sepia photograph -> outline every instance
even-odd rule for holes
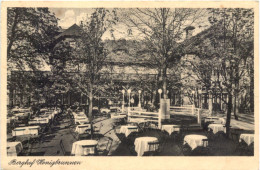
[[[255,35],[255,16],[259,17],[254,8],[207,7],[209,8],[191,7],[131,7],[125,8],[113,7],[64,7],[50,6],[28,7],[6,7],[6,40],[6,46],[1,49],[6,51],[6,104],[5,123],[0,126],[6,126],[5,136],[7,157],[17,159],[25,157],[33,158],[54,156],[61,159],[67,156],[80,158],[85,157],[158,157],[239,157],[253,158],[259,154],[255,144],[258,140],[258,131],[255,126],[258,121],[255,116],[256,111],[256,85],[255,62],[255,41],[259,39]],[[8,164],[18,164],[16,161]]]

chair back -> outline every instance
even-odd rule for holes
[[[206,139],[202,139],[202,145],[203,147],[207,147],[208,145],[208,141],[210,140]]]
[[[96,149],[97,145],[83,145],[82,148],[88,152],[85,152],[84,151],[84,156],[91,156],[96,155],[97,151],[97,147]],[[94,149],[94,151],[95,152],[91,153],[88,151],[92,150]]]
[[[148,145],[149,151],[155,151],[155,152],[159,151],[160,144],[159,141],[155,141],[157,142],[149,142]]]

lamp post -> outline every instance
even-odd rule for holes
[[[122,90],[123,97],[122,106],[122,112],[124,112],[124,98],[125,90]]]
[[[140,98],[141,94],[141,90],[138,91],[139,95],[139,100],[138,107],[141,108],[141,96]]]
[[[131,89],[128,89],[127,91],[129,95],[128,108],[128,122],[129,120],[130,116],[129,118],[130,106],[130,99],[131,95],[130,97],[131,91]]]
[[[194,109],[195,103],[195,91],[193,89],[192,94],[193,100],[192,111],[192,115],[196,114],[195,113],[194,111],[195,107]]]
[[[128,106],[130,109],[130,103],[131,93],[131,89],[128,89],[127,91],[129,96]]]
[[[162,89],[158,89],[159,97],[159,104],[161,104],[161,99]]]
[[[193,89],[192,93],[193,101],[193,105],[195,105],[195,91]]]
[[[202,108],[202,98],[201,93],[202,95],[202,90],[198,90],[199,98],[199,108]]]
[[[212,90],[209,90],[209,101],[208,106],[210,114],[211,116],[212,114],[213,106],[213,102],[212,98],[213,98],[212,94]]]

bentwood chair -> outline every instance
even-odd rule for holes
[[[160,142],[158,141],[156,142],[149,142],[148,145],[148,151],[144,152],[143,156],[155,156],[162,152],[162,148]]]
[[[108,136],[107,144],[106,142],[106,147],[104,149],[100,149],[102,148],[98,146],[97,149],[97,154],[100,156],[107,156],[111,148],[113,141],[113,139],[109,137]]]
[[[89,151],[94,149],[94,153],[87,152],[86,154],[85,151],[83,156],[97,156],[97,146],[95,145],[85,145],[81,147],[84,149],[82,150],[85,150]]]
[[[126,134],[120,133],[119,132],[120,128],[116,128],[114,125],[113,129],[115,134],[121,142],[124,142],[126,138],[125,135]]]

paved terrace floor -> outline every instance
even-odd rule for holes
[[[60,124],[54,127],[52,132],[45,136],[43,141],[39,143],[32,144],[29,150],[29,156],[57,156],[70,155],[73,143],[78,140],[73,132],[75,131],[75,126],[69,126],[70,120],[66,119],[59,122]],[[114,120],[106,117],[102,117],[94,120],[95,124],[94,125],[99,127],[102,124],[103,125],[100,131],[102,135],[99,142],[100,147],[105,144],[108,138],[112,139],[112,142],[110,150],[108,154],[110,156],[133,156],[136,155],[132,153],[129,148],[125,143],[121,143],[120,141],[114,132],[113,128],[113,124]],[[220,139],[209,141],[210,144],[213,149],[210,155],[215,156],[234,156],[240,154],[235,151],[237,143],[229,139],[224,138],[220,136]],[[184,155],[178,142],[173,140],[169,138],[165,143],[163,151],[161,152],[161,156],[182,156]],[[232,118],[231,122],[231,126],[240,128],[248,130],[254,130],[254,117],[247,115],[239,115],[239,121]],[[153,136],[158,137],[158,133],[149,132],[145,132],[142,136]],[[191,131],[186,134],[199,134],[206,135],[206,131],[194,132]],[[61,139],[64,146],[64,153],[60,145]],[[193,117],[193,122],[196,122],[196,118]],[[181,115],[180,118],[185,118],[185,116]]]

